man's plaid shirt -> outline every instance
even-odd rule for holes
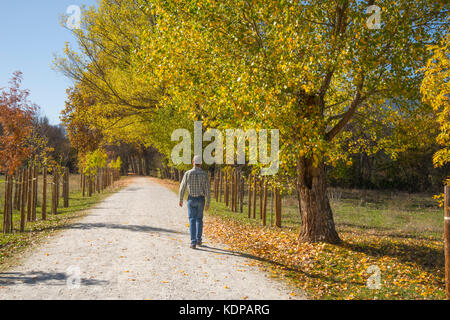
[[[206,205],[209,205],[210,201],[210,185],[209,178],[207,172],[201,169],[202,168],[195,167],[184,174],[180,187],[179,198],[180,196],[180,201],[183,201],[184,196],[187,186],[188,190],[188,194],[193,197],[205,196],[206,200]]]

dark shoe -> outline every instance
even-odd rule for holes
[[[196,249],[196,244],[191,244],[190,247],[192,249]]]
[[[202,241],[200,241],[198,242],[197,243],[198,246],[202,246]]]

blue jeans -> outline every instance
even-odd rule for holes
[[[202,241],[203,221],[203,212],[205,204],[205,199],[203,196],[199,197],[193,197],[189,196],[188,199],[187,206],[188,208],[189,226],[191,238],[191,244],[194,245]]]

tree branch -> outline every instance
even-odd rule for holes
[[[327,133],[326,132],[325,138],[327,141],[331,141],[345,126],[350,120],[359,106],[364,100],[366,97],[362,98],[362,90],[364,83],[364,76],[362,76],[362,78],[357,87],[357,89],[353,99],[348,110],[344,115],[340,121]]]

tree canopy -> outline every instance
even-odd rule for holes
[[[443,122],[430,105],[431,101],[421,102],[420,88],[424,75],[423,69],[432,53],[426,47],[448,40],[448,4],[444,1],[376,1],[382,13],[379,28],[369,28],[368,21],[372,16],[365,11],[374,1],[327,0],[319,1],[273,1],[257,0],[217,1],[145,0],[101,0],[98,9],[90,8],[84,12],[83,29],[75,31],[81,52],[66,47],[65,56],[56,61],[57,68],[77,81],[63,117],[73,140],[98,130],[104,143],[132,142],[154,147],[169,158],[173,145],[169,134],[176,128],[192,128],[192,120],[201,120],[206,127],[222,129],[231,128],[255,129],[274,128],[280,130],[280,175],[293,176],[297,189],[302,226],[300,240],[339,242],[326,192],[324,165],[340,162],[351,163],[352,153],[363,152],[370,154],[382,150],[393,157],[413,146],[422,146],[432,142],[436,133],[435,122]]]

